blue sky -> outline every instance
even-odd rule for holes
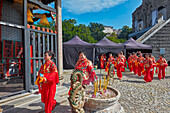
[[[90,22],[95,22],[100,23],[107,26],[113,26],[114,29],[120,29],[125,25],[129,25],[127,26],[132,27],[132,14],[135,10],[138,7],[142,4],[142,0],[62,0],[62,20],[67,19],[76,19],[77,23],[78,24],[82,24],[89,25]],[[38,13],[44,13],[44,11],[42,10],[35,10],[34,13],[40,12]],[[54,3],[53,3],[48,6],[54,7]],[[49,21],[52,19],[48,18]]]
[[[113,26],[114,29],[118,29],[123,27],[125,25],[132,26],[132,14],[135,10],[135,9],[141,5],[142,1],[143,0],[62,0],[62,19],[75,19],[77,20],[77,24],[83,24],[87,25],[91,22],[95,22],[100,23],[104,25],[111,26]]]

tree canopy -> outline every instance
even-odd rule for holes
[[[112,35],[105,37],[107,38],[111,41],[117,43],[123,43],[127,40],[125,39],[118,39],[117,34],[115,33],[110,34]]]
[[[81,24],[77,25],[77,21],[74,19],[70,19],[66,20],[66,19],[62,21],[62,28],[63,42],[66,42],[70,40],[75,36],[77,35],[78,37],[84,41],[91,43],[95,43],[102,39],[102,38],[107,35],[103,32],[104,28],[103,24],[90,22],[90,24],[86,26],[87,25]],[[130,28],[127,26],[123,26],[122,31],[122,33],[118,36],[122,38],[120,39],[118,39],[117,34],[113,33],[109,36],[107,36],[108,39],[116,43],[121,43],[125,42],[128,36],[131,32],[131,28]],[[51,29],[55,31],[55,22],[53,21],[51,21],[49,26],[42,25],[38,22],[35,26],[42,28],[47,28]]]
[[[124,26],[123,26],[121,30],[123,31],[118,35],[119,40],[120,39],[124,39],[128,40],[128,35],[132,33],[132,28],[130,28],[126,25]]]
[[[99,41],[100,40],[105,36],[107,35],[102,31],[104,30],[104,26],[102,24],[98,23],[94,23],[90,22],[90,25],[87,26],[89,27],[91,32],[91,36],[96,40]]]

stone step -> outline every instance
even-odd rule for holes
[[[67,88],[68,89],[64,88],[66,89],[58,90],[56,92],[56,96],[59,96],[65,94],[65,93],[68,94],[69,89]]]
[[[61,97],[60,96],[55,98],[57,102],[61,104],[65,102],[67,102],[68,98],[67,100],[67,95]]]
[[[68,98],[66,101],[62,103],[53,110],[53,113],[71,113],[71,109],[72,109],[69,103]]]
[[[31,107],[29,107],[28,106],[31,106],[34,102],[34,106],[35,105],[38,107],[40,107],[40,109],[38,109],[39,111],[37,112],[41,111],[42,111],[42,106],[43,108],[42,104],[44,103],[41,103],[41,96],[40,94],[36,95],[38,94],[31,94],[27,96],[22,97],[24,96],[21,96],[19,99],[19,97],[11,101],[6,101],[5,103],[5,101],[0,105],[3,110],[3,113],[8,113],[9,111],[9,113],[14,110],[18,110],[19,108],[23,108],[24,111],[26,107],[26,106],[29,108],[28,111],[34,109],[33,111],[35,111],[37,113],[36,107],[35,106]],[[58,103],[61,103],[67,101],[67,95],[69,90],[68,88],[64,86],[59,86],[61,87],[57,87],[56,99]],[[16,111],[15,113],[17,113]]]
[[[43,107],[44,109],[44,104],[42,103],[40,98],[38,98],[36,99],[28,101],[30,102],[24,103],[18,106],[12,107],[9,109],[3,110],[3,113],[37,113],[41,111],[42,111]]]
[[[26,104],[23,104],[19,106],[17,106],[14,108],[8,109],[3,111],[5,112],[2,113],[39,113],[44,112],[44,104],[42,103],[40,98],[27,102]],[[69,105],[68,104],[67,96],[62,96],[64,97],[59,97],[55,98],[59,104],[58,106],[61,106],[61,104],[65,104]],[[54,108],[57,110],[58,108],[59,107]]]
[[[20,98],[30,95],[30,93],[25,93],[21,94],[13,96],[6,98],[5,98],[1,100],[0,101],[0,105],[4,103],[6,103],[17,99]]]
[[[6,103],[2,105],[1,106],[2,110],[3,108],[3,112],[5,112],[11,110],[16,107],[18,106],[22,106],[23,104],[28,103],[31,101],[40,100],[40,95],[31,94],[31,95],[21,98],[18,99],[14,101]]]

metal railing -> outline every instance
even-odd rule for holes
[[[165,22],[166,21],[161,21],[163,22],[158,23],[155,25],[149,30],[145,33],[139,38],[135,41],[140,42],[143,40],[148,36],[155,30]]]

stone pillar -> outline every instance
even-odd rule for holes
[[[55,0],[56,14],[56,20],[57,28],[56,26],[57,36],[57,60],[58,72],[60,79],[63,73],[63,56],[62,41],[62,20],[61,5],[61,0]]]

